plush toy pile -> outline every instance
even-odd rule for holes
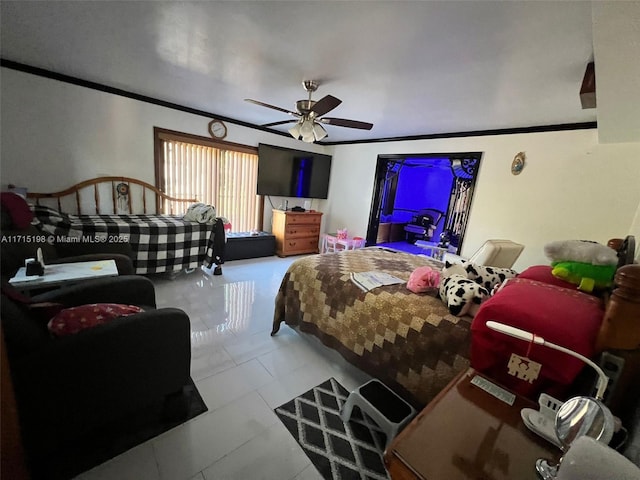
[[[544,247],[545,254],[552,262],[552,274],[556,277],[576,285],[578,289],[587,292],[591,292],[596,289],[609,287],[612,283],[618,260],[616,251],[611,248],[592,241],[573,240],[551,242]]]
[[[476,265],[466,261],[456,264],[446,262],[441,274],[439,293],[441,299],[446,303],[450,313],[456,316],[475,315],[481,303],[486,300],[494,289],[507,279],[517,276],[517,272],[510,269]]]

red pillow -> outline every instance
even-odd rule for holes
[[[535,265],[528,268],[518,275],[518,278],[538,281],[557,286],[574,290],[577,290],[577,285],[571,283],[555,277],[552,273],[552,267],[547,265]]]
[[[16,193],[10,192],[2,192],[0,195],[0,204],[2,209],[7,211],[11,218],[14,228],[22,230],[28,227],[33,219],[34,215],[25,199]]]
[[[101,303],[97,304],[91,304],[68,308],[61,311],[48,322],[48,329],[52,335],[60,337],[77,333],[85,329],[106,323],[115,318],[139,313],[143,311],[140,307],[129,305],[125,305],[109,303]]]

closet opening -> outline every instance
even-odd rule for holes
[[[469,153],[392,155],[379,155],[377,160],[375,184],[367,234],[367,245],[379,245],[419,254],[424,245],[446,248],[450,252],[458,254],[461,249],[470,212],[474,189],[482,155],[479,151]]]

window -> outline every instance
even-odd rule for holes
[[[262,228],[263,197],[256,194],[258,162],[257,148],[156,128],[154,129],[155,145],[155,162],[156,184],[160,190],[173,197],[182,198],[193,198],[200,202],[215,206],[217,214],[226,218],[231,222],[233,231],[248,231]],[[168,213],[172,205],[166,204],[160,207],[161,213]]]

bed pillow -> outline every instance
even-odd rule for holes
[[[518,278],[533,280],[560,287],[576,290],[576,285],[565,281],[554,276],[552,272],[553,267],[545,265],[538,265],[536,266],[531,266],[518,275]]]
[[[108,322],[113,319],[143,312],[141,308],[136,306],[108,303],[97,303],[68,308],[62,310],[50,320],[47,326],[51,334],[57,337],[61,337],[77,333],[85,329],[97,326]]]
[[[6,211],[9,215],[13,224],[13,228],[21,230],[26,228],[31,224],[34,215],[25,199],[21,196],[12,192],[2,192],[0,195],[0,205],[3,211]]]

